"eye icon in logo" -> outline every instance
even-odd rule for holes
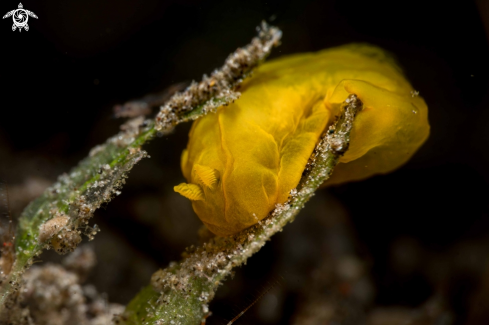
[[[19,32],[24,28],[27,32],[29,29],[29,27],[27,23],[28,21],[28,17],[30,16],[37,19],[38,17],[31,11],[23,9],[23,7],[22,3],[19,3],[18,8],[9,12],[3,16],[3,19],[7,18],[11,16],[12,16],[13,20],[12,31],[19,30]]]

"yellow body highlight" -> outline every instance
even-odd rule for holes
[[[411,95],[413,89],[393,60],[380,49],[369,45],[354,44],[317,52],[294,55],[274,60],[259,67],[241,87],[242,96],[236,102],[194,122],[189,135],[189,143],[182,155],[181,165],[184,176],[190,184],[180,185],[174,189],[192,200],[194,210],[207,227],[215,234],[223,236],[234,234],[256,223],[267,216],[277,203],[283,203],[287,200],[290,190],[296,187],[308,160],[323,131],[333,122],[342,102],[351,94],[356,94],[365,106],[357,115],[351,134],[350,147],[325,185],[363,179],[376,174],[389,172],[406,162],[428,137],[429,129],[426,104],[421,97]],[[204,175],[211,170],[215,171],[216,179]],[[198,192],[196,188],[189,189],[191,185],[197,186],[203,194],[193,195]]]

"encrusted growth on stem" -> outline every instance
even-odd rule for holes
[[[134,141],[127,145],[119,147],[110,138],[102,149],[90,155],[68,174],[61,175],[56,183],[45,191],[42,196],[29,204],[22,214],[19,220],[15,245],[16,253],[16,259],[10,272],[5,275],[0,287],[0,312],[9,294],[18,289],[22,274],[32,263],[34,257],[40,255],[43,249],[55,249],[58,253],[63,254],[73,251],[81,241],[81,234],[86,234],[91,240],[99,230],[97,226],[90,227],[88,223],[95,210],[115,196],[122,185],[127,174],[137,162],[147,155],[139,146],[134,146]],[[123,130],[117,137],[122,138],[128,135]]]
[[[194,119],[199,116],[192,114],[188,114],[197,107],[199,115],[206,114],[215,110],[220,106],[228,104],[239,98],[239,93],[234,90],[252,70],[269,55],[272,47],[277,46],[281,37],[281,31],[277,28],[268,26],[264,21],[258,31],[259,33],[257,37],[253,38],[250,44],[243,48],[239,48],[227,58],[223,66],[220,69],[213,71],[210,77],[204,76],[202,81],[198,83],[194,82],[183,92],[175,95],[162,107],[156,118],[156,128],[158,131],[167,132],[173,128],[176,124],[189,119]]]
[[[83,160],[68,174],[61,175],[56,183],[45,191],[41,196],[29,204],[20,217],[15,245],[16,259],[8,274],[2,274],[0,281],[0,315],[5,307],[5,301],[12,292],[19,289],[19,281],[23,272],[31,265],[34,257],[39,255],[43,249],[55,248],[58,253],[65,253],[73,251],[80,241],[82,232],[91,239],[99,230],[97,226],[88,227],[88,221],[102,204],[109,202],[113,196],[120,194],[119,190],[124,183],[127,175],[134,165],[148,155],[142,148],[143,144],[152,139],[158,131],[169,132],[178,123],[197,118],[220,106],[236,100],[239,94],[235,92],[236,88],[242,81],[270,52],[273,46],[278,45],[281,34],[280,30],[263,23],[256,38],[247,46],[238,50],[228,58],[222,68],[213,72],[210,78],[204,77],[202,83],[193,83],[184,92],[175,94],[162,108],[155,120],[136,117],[121,126],[121,132],[90,151],[89,156]]]
[[[198,324],[205,319],[208,312],[208,304],[212,299],[218,287],[234,267],[244,264],[257,251],[276,233],[280,231],[287,223],[291,222],[309,199],[313,196],[315,191],[331,174],[339,159],[348,148],[350,132],[356,112],[361,109],[362,104],[356,95],[350,95],[342,105],[342,112],[334,124],[329,128],[316,147],[308,163],[304,174],[297,188],[291,190],[289,200],[283,204],[278,204],[268,217],[254,226],[231,237],[216,237],[199,247],[192,247],[185,252],[183,261],[176,263],[172,263],[168,268],[157,271],[152,277],[151,285],[141,291],[128,306],[125,313],[118,318],[119,323],[134,324]]]

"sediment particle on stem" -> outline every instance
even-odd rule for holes
[[[70,229],[68,225],[70,218],[65,215],[61,215],[50,220],[41,225],[39,229],[39,238],[38,236],[39,243],[46,244],[53,248],[57,252],[60,254],[65,254],[74,250],[81,241],[81,237],[79,232],[75,229]]]

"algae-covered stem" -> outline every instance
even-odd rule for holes
[[[258,36],[252,39],[250,44],[237,50],[228,57],[222,67],[214,71],[210,77],[205,76],[200,83],[193,82],[184,92],[173,95],[163,107],[154,120],[147,120],[142,124],[134,125],[137,118],[128,122],[120,133],[109,139],[103,144],[92,149],[88,157],[83,160],[68,174],[61,175],[56,183],[49,188],[38,198],[30,203],[23,212],[19,219],[15,245],[16,259],[11,271],[7,274],[0,274],[0,314],[4,309],[6,301],[10,293],[19,289],[22,274],[32,263],[34,257],[39,255],[44,249],[53,248],[53,239],[57,238],[55,244],[59,253],[66,253],[75,249],[81,239],[80,234],[84,233],[91,239],[98,229],[89,227],[87,222],[101,205],[110,201],[112,197],[120,194],[119,190],[132,167],[143,158],[149,156],[141,147],[159,132],[168,133],[179,123],[198,118],[212,111],[222,105],[227,105],[239,97],[237,89],[245,77],[270,54],[272,48],[280,43],[281,33],[279,29],[263,23],[258,29]],[[64,222],[55,224],[61,227],[43,226],[54,218],[60,218]],[[41,228],[43,236],[39,238]]]
[[[165,132],[172,129],[177,123],[195,119],[210,112],[214,112],[219,107],[230,103],[237,99],[240,95],[236,88],[251,72],[256,67],[269,55],[272,47],[278,45],[282,34],[278,28],[268,26],[264,21],[258,29],[258,36],[252,39],[251,43],[242,48],[238,48],[235,52],[228,56],[224,64],[220,69],[216,69],[209,77],[205,75],[200,83],[193,82],[184,92],[175,94],[166,104],[162,106],[159,113],[156,117],[156,122],[155,129],[161,132]]]
[[[128,305],[124,314],[115,318],[115,324],[141,325],[158,324],[199,324],[204,321],[209,311],[208,304],[212,299],[219,285],[230,273],[233,268],[246,263],[247,259],[260,249],[274,234],[282,230],[287,223],[292,222],[304,205],[313,195],[323,182],[329,178],[340,157],[345,153],[349,145],[349,138],[356,112],[362,108],[362,103],[353,93],[342,104],[341,114],[333,125],[329,127],[312,154],[297,188],[291,190],[289,199],[286,203],[277,205],[267,218],[261,221],[256,225],[231,237],[216,237],[199,247],[190,249],[185,253],[185,257],[180,263],[172,263],[168,268],[157,271],[152,277],[150,285],[142,290]]]

